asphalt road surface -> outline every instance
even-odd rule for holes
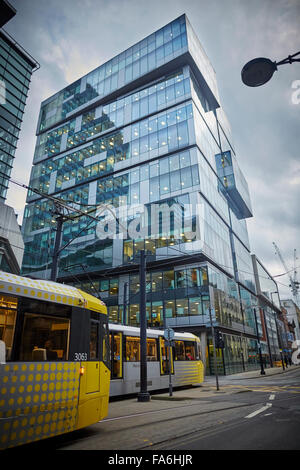
[[[24,446],[22,448],[29,451],[42,450],[142,450],[224,450],[230,449],[239,450],[300,450],[300,366],[286,373],[254,379],[241,379],[230,376],[220,378],[220,392],[215,390],[213,377],[207,378],[205,388],[191,391],[185,390],[174,394],[175,400],[168,399],[168,394],[153,396],[149,403],[139,403],[133,398],[110,403],[109,416],[104,420],[90,427],[71,433]]]

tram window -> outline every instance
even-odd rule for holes
[[[135,337],[131,337],[127,336],[126,339],[126,360],[130,362],[136,362],[140,361],[140,339]]]
[[[175,341],[175,359],[176,361],[180,361],[185,360],[185,351],[184,342],[182,341]]]
[[[110,334],[110,338],[111,342],[112,360],[112,378],[121,378],[122,376],[122,333],[114,333],[112,339]]]
[[[91,321],[90,330],[90,360],[95,360],[99,359],[99,323],[94,321]]]
[[[68,360],[68,345],[70,322],[68,319],[59,319],[54,317],[25,313],[24,318],[24,324],[21,341],[20,358],[21,361],[43,360]]]
[[[101,335],[103,339],[102,348],[102,359],[106,366],[110,369],[111,367],[111,354],[110,341],[108,329],[108,325],[107,320],[106,320],[101,323]]]
[[[6,350],[6,360],[10,360],[11,353],[12,347],[15,324],[16,320],[17,298],[12,297],[0,294],[0,340],[4,341]]]
[[[185,342],[185,360],[196,360],[195,343],[193,342]]]
[[[147,361],[157,361],[157,344],[156,339],[147,338]]]
[[[162,338],[160,338],[160,344],[161,364],[161,374],[164,375],[169,374],[169,349],[166,345],[166,341]],[[172,347],[170,351],[171,359],[171,371],[172,375],[174,373],[173,362],[173,354]]]

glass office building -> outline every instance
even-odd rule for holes
[[[246,221],[252,214],[248,186],[239,166],[226,116],[220,104],[215,73],[186,16],[183,15],[81,78],[42,103],[37,128],[37,137],[30,186],[49,196],[54,196],[87,214],[64,222],[61,246],[69,245],[60,252],[58,276],[59,281],[73,284],[100,296],[107,303],[111,322],[139,325],[139,256],[141,249],[147,253],[147,320],[149,326],[161,328],[165,325],[195,333],[202,338],[203,354],[207,356],[207,372],[212,371],[209,308],[213,308],[213,321],[223,333],[225,348],[220,354],[220,367],[225,373],[256,367],[256,333],[253,310],[256,303],[255,286]],[[25,244],[23,274],[49,279],[55,236],[54,202],[31,191],[28,195],[22,228]],[[114,238],[102,229],[107,221],[99,208],[109,207],[118,221]],[[160,214],[161,206],[169,208],[170,223],[165,225]],[[154,206],[158,209],[156,237],[150,232],[156,216],[151,211]],[[132,222],[136,230],[123,230],[125,223]],[[141,220],[147,221],[142,231]]]
[[[24,246],[21,232],[14,209],[5,203],[9,181],[13,164],[29,86],[31,75],[40,65],[25,51],[23,47],[14,40],[2,27],[15,16],[16,11],[7,0],[0,0],[0,115],[0,270],[19,274],[21,269]]]
[[[0,201],[4,202],[6,198],[7,190],[12,168],[23,117],[26,101],[29,89],[31,75],[39,66],[37,62],[6,32],[0,28],[0,173]]]

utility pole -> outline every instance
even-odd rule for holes
[[[261,349],[261,345],[259,336],[258,325],[256,313],[256,309],[254,307],[253,312],[254,310],[255,325],[256,323],[257,339],[258,343],[259,355],[261,370],[261,375],[265,375],[265,372],[263,364]]]
[[[146,305],[146,259],[145,250],[140,250],[140,268],[139,272],[140,276],[140,354],[140,391],[138,394],[137,402],[146,402],[150,401],[150,395],[147,389],[147,334]]]
[[[65,219],[63,215],[59,215],[56,220],[57,224],[56,229],[56,234],[55,239],[54,250],[52,260],[51,272],[50,276],[50,280],[56,282],[57,276],[58,265],[58,261],[60,250],[61,241],[62,235],[62,230],[63,224]]]
[[[211,307],[209,307],[209,311],[211,327],[212,339],[213,343],[214,361],[214,365],[216,380],[216,386],[218,392],[219,390],[219,384],[217,366],[216,352],[215,333],[213,323],[211,309],[212,311]]]
[[[128,282],[125,282],[123,288],[124,288],[123,293],[123,320],[122,318],[123,325],[126,325],[127,321],[127,292]]]

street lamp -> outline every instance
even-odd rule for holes
[[[272,77],[278,66],[289,63],[290,64],[294,62],[300,62],[300,59],[295,59],[294,57],[300,54],[300,51],[292,55],[291,55],[279,62],[274,61],[274,62],[267,58],[256,58],[252,60],[245,64],[241,72],[241,77],[244,84],[251,87],[255,87],[260,86],[268,82]]]
[[[257,339],[259,352],[259,357],[261,369],[261,375],[265,375],[266,374],[264,368],[262,356],[261,347],[260,338],[259,334],[257,318],[256,314],[256,310],[257,309],[253,308],[255,322],[257,335]]]
[[[277,320],[277,315],[274,309],[272,309],[274,313],[274,317],[276,328],[277,336],[278,340],[279,348],[281,359],[283,370],[285,370],[284,361],[282,351],[282,343],[281,334],[280,336]],[[280,299],[278,291],[276,291],[269,293],[271,294],[272,304],[274,304],[272,296],[272,294],[277,294],[279,298]]]

